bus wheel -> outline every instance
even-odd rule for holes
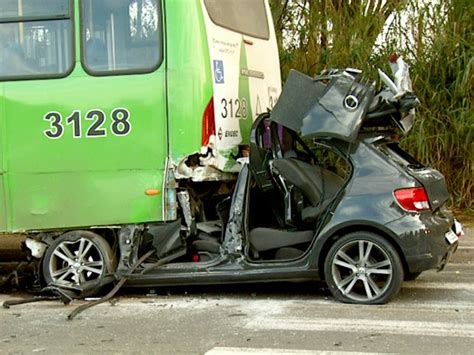
[[[43,261],[43,273],[45,281],[47,285],[53,283],[57,285],[72,286],[81,286],[90,281],[98,281],[106,275],[114,272],[116,265],[116,259],[109,245],[104,238],[90,231],[71,231],[65,233],[53,241],[46,251]]]

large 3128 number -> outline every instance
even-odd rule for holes
[[[65,129],[65,125],[72,126],[73,136],[75,138],[82,138],[82,126],[81,111],[77,110],[74,110],[71,115],[66,118],[64,124],[62,115],[59,112],[53,111],[46,113],[43,119],[49,122],[50,126],[49,129],[43,131],[44,135],[50,139],[57,139],[63,136]],[[94,110],[89,110],[83,118],[87,121],[91,121],[85,135],[86,138],[106,137],[108,132],[107,128],[105,126],[107,119],[105,112],[99,109],[92,109]],[[110,127],[110,131],[116,136],[125,136],[129,134],[132,128],[130,120],[130,112],[124,108],[117,108],[112,111],[110,116],[111,120]]]

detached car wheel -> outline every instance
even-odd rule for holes
[[[72,231],[66,233],[55,239],[46,252],[43,261],[43,273],[46,284],[54,283],[59,285],[70,286],[80,286],[89,281],[98,281],[106,275],[115,271],[116,261],[109,244],[101,236],[89,231]]]
[[[368,232],[355,232],[346,235],[337,240],[329,251],[325,261],[324,270],[326,282],[335,298],[342,302],[364,304],[382,304],[387,302],[399,292],[404,277],[402,265],[397,252],[389,242],[379,235]]]

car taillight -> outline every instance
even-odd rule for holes
[[[419,212],[423,210],[429,210],[430,208],[429,201],[425,189],[422,187],[416,187],[412,188],[407,188],[395,190],[394,193],[396,199],[402,208],[410,212]]]
[[[203,115],[202,128],[202,141],[201,145],[203,146],[207,146],[208,145],[210,141],[210,137],[215,134],[215,118],[214,111],[213,98],[212,96],[205,110]]]

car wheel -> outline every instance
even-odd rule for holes
[[[109,245],[104,238],[90,231],[71,231],[62,235],[53,241],[46,251],[43,261],[43,273],[46,284],[55,283],[53,284],[68,286],[80,286],[89,281],[98,281],[106,275],[115,271],[116,263],[116,259]]]
[[[382,304],[387,302],[400,290],[403,279],[403,268],[397,252],[387,240],[376,234],[368,232],[356,232],[345,235],[336,241],[327,254],[324,267],[325,280],[332,293],[337,300],[348,303],[369,304]]]

